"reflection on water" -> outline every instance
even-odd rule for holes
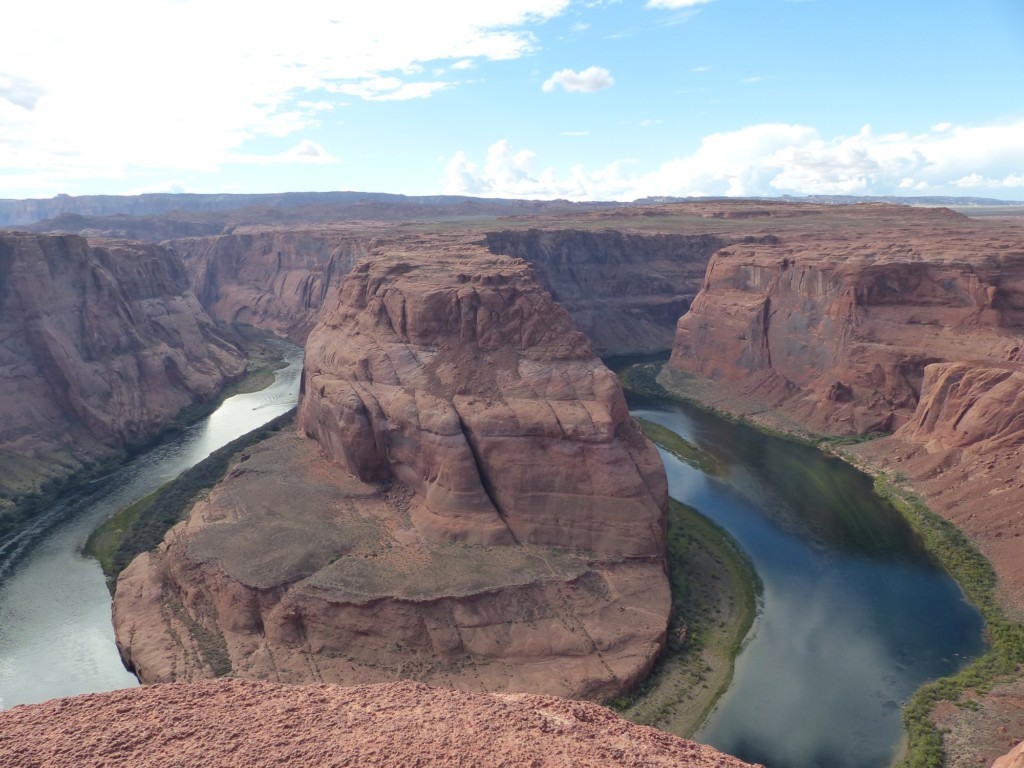
[[[764,605],[736,667],[734,681],[696,738],[768,768],[864,768],[889,765],[902,732],[900,706],[925,680],[951,673],[982,651],[980,615],[965,602],[957,585],[933,564],[906,522],[872,492],[871,479],[814,449],[778,439],[685,406],[656,404],[636,399],[632,413],[667,427],[715,457],[720,476],[711,477],[662,452],[673,497],[694,507],[730,531],[748,553],[764,584]]]
[[[121,508],[146,495],[224,445],[291,409],[297,401],[302,362],[301,349],[282,341],[287,367],[276,372],[275,383],[263,391],[229,397],[214,414],[170,441],[130,461],[92,494],[80,491],[57,503],[67,507],[69,518],[44,539],[12,571],[5,574],[0,589],[0,708],[88,692],[96,692],[138,685],[134,677],[123,668],[116,650],[110,618],[110,598],[98,562],[80,555],[86,538],[102,521]]]

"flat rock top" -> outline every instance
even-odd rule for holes
[[[294,686],[225,679],[191,684],[158,685],[56,700],[0,712],[0,764],[12,768],[27,766],[93,766],[145,768],[155,766],[218,768],[222,766],[542,766],[693,767],[741,768],[749,765],[707,747],[646,727],[634,725],[598,705],[543,696],[479,694],[431,688],[418,683],[402,682],[346,688],[326,685]]]
[[[359,603],[391,596],[415,601],[466,595],[518,584],[576,578],[589,570],[587,556],[544,546],[491,547],[425,542],[415,533],[400,500],[355,479],[324,461],[314,443],[286,430],[248,449],[245,459],[234,466],[226,479],[197,510],[186,529],[191,556],[201,562],[216,560],[231,578],[249,586],[271,588],[305,579],[307,587],[326,592],[336,599]]]

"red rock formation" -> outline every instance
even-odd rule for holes
[[[604,230],[551,230],[529,229],[486,233],[486,245],[493,253],[523,258],[531,263],[540,282],[549,290],[556,301],[570,313],[577,328],[588,337],[595,351],[602,355],[635,354],[669,349],[673,342],[676,321],[686,310],[702,284],[710,254],[737,238],[710,234],[641,234]]]
[[[10,768],[46,765],[130,767],[167,766],[214,768],[293,765],[384,767],[428,766],[473,768],[488,765],[565,767],[604,766],[620,768],[754,768],[747,764],[704,746],[644,726],[637,726],[596,705],[534,695],[479,694],[442,690],[407,682],[349,688],[330,686],[289,686],[226,680],[185,685],[153,686],[57,700],[0,712],[0,763]]]
[[[585,340],[521,261],[494,257],[478,249],[449,256],[435,239],[436,252],[380,253],[346,277],[336,305],[308,338],[299,425],[313,440],[281,435],[252,450],[157,551],[136,559],[118,580],[114,618],[118,642],[127,663],[147,682],[231,674],[285,681],[373,682],[405,677],[466,689],[531,691],[600,699],[629,687],[647,672],[664,640],[670,602],[663,562],[666,485],[658,455],[630,419],[615,377],[593,356]]]
[[[704,287],[678,326],[677,342],[665,380],[670,386],[689,387],[701,400],[768,425],[789,430],[849,434],[896,430],[891,438],[845,449],[873,466],[906,477],[936,511],[953,521],[973,538],[996,567],[1005,604],[1024,617],[1024,559],[1019,555],[1024,527],[1024,476],[1018,454],[1024,441],[1022,331],[1024,327],[1024,230],[1013,222],[970,221],[946,211],[856,206],[778,228],[777,240],[731,245],[712,257]],[[677,372],[699,377],[688,383]]]
[[[364,481],[400,480],[416,492],[411,511],[415,527],[427,538],[484,544],[529,543],[592,549],[598,553],[662,556],[665,486],[659,458],[632,423],[618,382],[593,354],[565,311],[555,304],[522,261],[480,257],[412,261],[382,258],[363,264],[346,279],[338,306],[309,337],[299,425],[341,465]]]
[[[213,237],[183,238],[165,242],[182,257],[198,298],[212,318],[228,323],[246,323],[287,336],[298,343],[304,341],[326,296],[333,293],[358,258],[365,254],[372,241],[365,224],[361,229],[324,226],[314,228],[236,227],[230,233]]]
[[[1024,742],[1021,742],[1006,755],[998,759],[992,764],[991,768],[1024,768]]]
[[[226,381],[244,372],[244,360],[238,351],[220,337],[188,288],[185,272],[172,254],[159,246],[125,241],[103,241],[91,244],[76,236],[44,236],[15,233],[0,235],[0,452],[0,492],[26,491],[47,474],[62,474],[84,462],[155,433],[184,407],[214,396]]]
[[[937,361],[1020,362],[1019,328],[1024,320],[1024,254],[1013,250],[1020,247],[1020,235],[960,219],[947,212],[923,211],[904,215],[906,220],[869,229],[875,206],[845,210],[844,219],[817,230],[789,232],[758,242],[732,245],[716,253],[709,264],[705,283],[689,312],[679,320],[672,367],[720,382],[725,390],[787,413],[813,430],[844,434],[890,431],[911,419],[920,399],[925,366]],[[845,231],[852,223],[865,227],[860,231]]]

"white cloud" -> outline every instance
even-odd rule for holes
[[[709,71],[713,68],[709,65],[703,65],[695,67],[690,70],[695,73],[704,73]]]
[[[457,61],[451,65],[451,70],[468,70],[476,67],[472,59],[463,59],[458,61]]]
[[[648,0],[645,7],[650,8],[667,9],[674,10],[688,8],[695,6],[709,3],[715,0]]]
[[[652,170],[638,170],[635,163],[621,160],[589,172],[578,165],[561,174],[552,168],[536,170],[538,158],[528,150],[513,152],[507,140],[494,144],[482,169],[460,153],[449,167],[443,185],[447,191],[510,197],[628,200],[648,196],[772,196],[782,194],[897,194],[911,192],[934,194],[963,194],[963,190],[985,195],[1024,199],[1024,147],[1018,138],[1024,134],[1024,119],[1015,123],[977,127],[954,126],[911,137],[909,132],[876,136],[869,125],[851,135],[824,138],[812,127],[787,124],[762,124],[706,136],[691,154],[671,159]]]
[[[107,0],[98,14],[94,5],[66,0],[36,0],[7,15],[0,55],[0,167],[4,188],[14,177],[58,180],[51,193],[89,176],[110,179],[147,169],[212,170],[242,151],[246,142],[258,136],[290,136],[315,125],[327,111],[319,105],[324,90],[374,100],[424,98],[451,84],[413,81],[425,66],[468,60],[506,60],[523,56],[539,48],[531,27],[566,11],[571,0],[504,0],[500,3],[447,0],[442,14],[435,5],[414,0],[340,5],[333,0],[302,0],[261,6],[257,11],[245,0],[205,3],[194,0]],[[397,75],[403,80],[389,89],[372,86]],[[154,46],[154,40],[173,41],[173,54]]]
[[[545,92],[552,92],[559,86],[569,92],[577,92],[590,93],[611,87],[615,82],[609,71],[602,67],[592,66],[579,72],[568,69],[563,69],[554,73],[543,84],[541,89]]]
[[[289,162],[324,163],[337,162],[324,147],[309,140],[303,140],[280,156],[282,160]]]
[[[14,105],[29,111],[34,110],[39,98],[43,95],[44,90],[27,78],[0,72],[0,98],[5,100]]]
[[[355,83],[345,83],[334,86],[331,90],[355,96],[370,101],[397,101],[418,98],[426,98],[438,91],[452,87],[454,83],[442,81],[424,82],[405,82],[395,77],[375,77]]]

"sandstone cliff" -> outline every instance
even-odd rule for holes
[[[185,768],[220,768],[228,766],[356,766],[371,768],[513,766],[651,768],[755,768],[711,748],[628,722],[595,704],[532,695],[478,694],[443,690],[406,682],[348,688],[332,686],[293,686],[226,680],[185,685],[153,686],[56,700],[0,712],[0,762],[11,768],[46,765],[99,765],[136,768],[173,765]]]
[[[731,240],[714,235],[636,234],[605,231],[531,229],[481,233],[466,232],[467,245],[482,237],[493,254],[520,257],[531,263],[539,281],[570,314],[577,328],[586,334],[598,355],[631,354],[668,349],[672,343],[676,322],[700,287],[710,255]],[[218,321],[256,324],[302,341],[313,324],[327,292],[334,289],[357,260],[383,241],[400,244],[417,237],[393,232],[391,227],[371,222],[345,225],[289,226],[257,225],[231,228],[230,232],[213,237],[179,238],[164,243],[182,255],[195,291],[205,309]],[[429,234],[422,247],[430,248]]]
[[[184,407],[214,396],[228,379],[242,375],[245,363],[239,352],[219,336],[189,289],[187,277],[179,261],[162,247],[126,241],[104,241],[91,244],[76,236],[43,236],[14,233],[0,236],[0,465],[0,495],[8,496],[31,489],[46,476],[61,475],[130,442],[152,436]]]
[[[486,245],[493,253],[523,258],[531,263],[539,279],[559,304],[569,311],[577,328],[587,335],[595,351],[603,355],[630,354],[666,350],[672,346],[676,322],[687,309],[702,284],[709,256],[735,238],[711,234],[648,234],[626,233],[610,230],[551,230],[529,229],[486,233]]]
[[[175,239],[164,244],[180,254],[197,297],[212,318],[228,323],[246,323],[287,336],[298,343],[303,343],[327,294],[335,292],[341,280],[372,245],[372,229],[367,225],[360,229],[337,227],[282,229],[270,227],[240,227],[227,234],[213,237]]]
[[[891,431],[909,420],[920,402],[925,367],[931,363],[961,361],[1019,364],[1022,359],[1019,327],[1024,319],[1024,255],[1010,233],[994,231],[945,211],[907,212],[899,225],[880,220],[878,229],[870,229],[874,205],[833,214],[839,221],[817,231],[790,231],[755,242],[734,244],[713,255],[703,286],[688,313],[679,320],[671,366],[721,382],[724,388],[782,410],[814,430],[843,434]],[[858,223],[864,230],[848,231]]]
[[[993,763],[992,768],[1024,768],[1024,742],[1022,742],[1004,756],[998,759]]]
[[[114,623],[123,657],[146,683],[223,674],[286,681],[374,682],[406,677],[466,689],[535,691],[578,697],[604,698],[632,685],[649,669],[664,639],[670,601],[663,563],[666,483],[658,455],[630,419],[619,385],[522,261],[495,257],[456,241],[448,253],[436,239],[435,250],[379,251],[349,274],[308,341],[299,424],[304,435],[278,435],[250,452],[156,551],[135,560],[118,580]]]
[[[1021,409],[1024,404],[1024,229],[1011,222],[970,221],[948,211],[859,206],[827,214],[828,226],[779,226],[770,240],[730,245],[712,257],[701,292],[678,324],[677,340],[664,382],[688,390],[706,402],[783,429],[852,435],[895,432],[891,438],[847,449],[877,467],[907,477],[935,509],[971,535],[996,566],[1006,603],[1024,615],[1024,558],[1020,558],[1024,480],[1018,454],[1024,438]]]

